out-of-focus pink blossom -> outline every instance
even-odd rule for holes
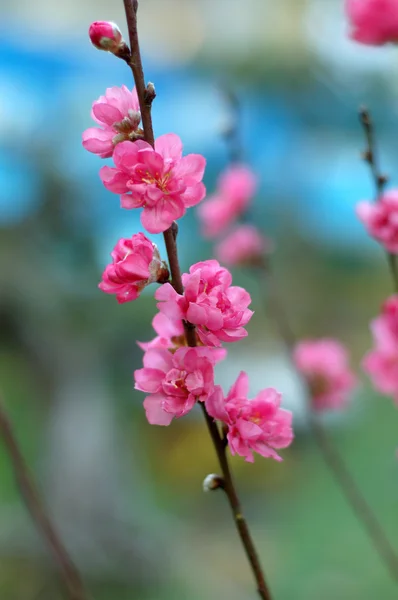
[[[333,339],[320,339],[318,340],[303,340],[296,345],[294,352],[294,359],[296,366],[308,382],[312,395],[312,407],[317,411],[341,409],[345,407],[350,397],[350,393],[357,383],[357,379],[354,373],[350,370],[347,351],[341,343]]]
[[[154,282],[164,282],[169,276],[167,266],[161,259],[156,245],[149,240],[143,233],[138,233],[127,239],[123,238],[119,240],[111,254],[113,262],[105,268],[99,288],[106,293],[115,294],[118,302],[122,303],[137,299],[144,287]]]
[[[184,295],[179,295],[170,284],[166,284],[156,291],[155,298],[160,301],[157,305],[160,311],[172,319],[183,319],[197,326],[197,332],[202,343],[208,346],[220,346],[222,342],[235,342],[247,336],[247,331],[243,328],[249,321],[253,313],[247,308],[251,302],[250,294],[241,287],[231,286],[232,276],[228,270],[221,267],[217,261],[212,260],[197,263],[190,267],[189,273],[183,274],[182,278],[184,289]]]
[[[371,328],[374,340],[374,347],[365,357],[362,364],[365,371],[369,375],[376,390],[384,394],[391,396],[398,405],[398,295],[394,295],[387,300],[383,305],[381,315],[372,321]]]
[[[398,4],[396,0],[346,0],[346,11],[350,24],[350,37],[358,42],[368,45],[382,45],[390,42],[394,43],[398,43]]]
[[[364,224],[369,234],[382,244],[387,251],[395,254],[398,253],[398,189],[394,189],[385,193],[377,203],[373,203],[365,201],[361,202],[357,205],[356,211],[359,218]]]
[[[171,320],[164,313],[158,312],[153,319],[152,324],[155,331],[158,335],[155,338],[148,342],[138,342],[139,347],[145,351],[149,350],[151,348],[164,348],[173,352],[179,348],[186,346],[186,341],[183,324],[181,320]],[[212,358],[215,364],[225,359],[227,352],[226,348],[217,347],[208,348],[212,354]],[[198,346],[202,345],[198,337],[197,338],[197,344]]]
[[[261,234],[255,226],[251,225],[241,225],[235,229],[222,240],[215,248],[215,256],[223,263],[229,266],[244,265],[255,265],[260,263],[265,254],[272,252],[272,242]]]
[[[229,225],[233,222],[245,211],[255,192],[256,186],[256,178],[252,171],[247,167],[243,165],[229,167],[219,178],[216,193],[208,198],[198,209],[198,214],[202,222],[204,236],[210,238],[216,237]]]
[[[124,84],[121,88],[117,87],[108,88],[105,94],[93,103],[91,115],[94,121],[101,126],[90,128],[84,131],[82,138],[83,145],[85,149],[104,158],[112,156],[115,146],[119,143],[127,140],[134,141],[143,133],[139,126],[141,116],[137,93],[135,87],[131,92]]]
[[[141,221],[146,230],[152,233],[161,233],[170,227],[174,220],[181,218],[185,213],[187,208],[195,205],[201,201],[205,195],[205,186],[201,181],[203,176],[206,162],[204,157],[198,154],[192,154],[182,157],[182,142],[176,134],[167,134],[156,139],[154,149],[144,140],[139,140],[133,143],[123,142],[117,145],[114,151],[113,156],[116,168],[104,167],[100,170],[100,176],[106,188],[113,192],[121,195],[121,206],[126,209],[143,208],[141,215]]]
[[[183,347],[177,349],[174,353],[162,348],[152,348],[145,353],[143,358],[144,368],[135,371],[135,388],[149,394],[144,401],[144,406],[149,423],[157,425],[169,425],[173,418],[183,416],[191,410],[197,401],[205,401],[214,388],[213,356],[209,349],[204,347],[192,348]]]
[[[271,457],[278,461],[282,460],[275,450],[289,446],[293,439],[292,424],[292,412],[280,408],[281,396],[276,390],[269,388],[262,391],[252,400],[248,399],[249,385],[247,373],[241,372],[237,380],[230,390],[228,396],[224,398],[221,386],[216,386],[214,392],[206,401],[206,409],[212,417],[225,423],[228,427],[227,437],[231,453],[245,457],[247,462],[254,462],[253,451],[265,457]]]
[[[94,21],[89,28],[89,36],[92,44],[98,49],[116,53],[124,42],[121,32],[117,25],[113,22],[105,21]]]

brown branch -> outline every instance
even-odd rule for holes
[[[89,600],[80,574],[69,555],[59,535],[52,524],[29,471],[12,428],[11,423],[7,415],[1,397],[0,399],[0,434],[11,462],[15,478],[20,490],[21,495],[31,516],[54,558],[55,563],[59,566],[60,575],[67,590],[70,600]]]
[[[201,403],[202,408],[206,422],[222,471],[224,482],[223,488],[228,499],[240,538],[255,578],[259,595],[264,600],[272,600],[248,526],[243,516],[236,490],[234,485],[225,451],[226,448],[217,425],[207,412],[205,406]],[[131,51],[131,58],[129,62],[133,75],[139,100],[145,140],[154,147],[154,138],[151,114],[151,103],[147,101],[148,93],[145,83],[140,51],[137,27],[137,20],[138,0],[123,0],[126,14]],[[177,224],[175,224],[163,233],[169,262],[172,284],[177,293],[182,294],[183,288],[176,241],[178,230]],[[183,322],[188,346],[195,347],[197,343],[195,326],[187,322]]]
[[[263,266],[267,282],[270,312],[277,327],[281,340],[283,341],[293,369],[305,386],[309,407],[309,423],[312,434],[326,464],[330,470],[336,482],[361,525],[367,533],[380,558],[389,571],[392,578],[398,583],[398,557],[393,547],[387,537],[379,520],[357,485],[341,455],[330,440],[324,428],[311,408],[310,404],[312,393],[308,382],[297,368],[293,359],[293,352],[296,342],[296,338],[285,312],[281,296],[278,291],[274,275],[271,271],[270,262]]]
[[[359,119],[364,131],[367,147],[363,154],[363,158],[370,168],[371,173],[375,188],[375,201],[378,202],[383,194],[386,185],[388,181],[388,177],[381,173],[379,166],[376,144],[376,139],[374,125],[369,111],[362,106],[359,111]],[[398,272],[396,259],[395,255],[386,251],[386,255],[394,286],[394,291],[398,294]]]

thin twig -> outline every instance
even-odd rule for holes
[[[59,535],[55,529],[49,517],[36,487],[30,474],[16,438],[10,421],[7,415],[2,399],[0,397],[0,433],[11,462],[15,478],[20,490],[21,495],[30,514],[37,527],[53,556],[55,562],[59,568],[60,575],[67,590],[70,600],[88,600],[88,596],[85,590],[81,576],[77,568],[72,561]]]
[[[390,573],[391,577],[398,583],[398,557],[396,552],[388,539],[378,518],[360,490],[343,458],[329,438],[323,426],[311,409],[310,405],[312,394],[308,381],[302,375],[295,365],[293,358],[293,351],[296,344],[296,338],[288,319],[277,287],[275,278],[271,270],[270,262],[263,266],[265,274],[265,280],[268,285],[269,308],[280,337],[284,344],[293,369],[305,387],[308,403],[310,428],[319,449],[336,482],[361,525],[368,534],[373,546]]]
[[[217,425],[207,412],[205,406],[201,403],[202,408],[206,422],[219,462],[225,484],[223,488],[227,496],[241,541],[255,578],[259,595],[264,600],[271,600],[271,595],[265,580],[263,571],[247,524],[243,516],[240,504],[231,474],[227,458],[225,445]],[[132,58],[129,64],[132,70],[139,100],[145,140],[154,147],[154,140],[151,113],[151,108],[146,101],[146,90],[139,45],[137,26],[137,20],[138,0],[123,0],[126,14]],[[178,231],[176,223],[164,233],[164,237],[172,279],[172,284],[177,293],[182,294],[183,290],[180,267],[178,257],[176,240]],[[188,346],[195,347],[197,342],[195,328],[191,323],[183,322]]]
[[[371,173],[375,188],[375,201],[378,202],[384,193],[385,187],[388,181],[388,177],[380,172],[376,143],[376,139],[374,125],[369,111],[362,106],[359,111],[359,119],[364,131],[367,145],[367,147],[363,154],[363,158],[370,168]],[[394,286],[394,291],[398,294],[398,269],[395,255],[386,251],[386,255]]]

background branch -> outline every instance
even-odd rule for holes
[[[58,567],[70,600],[89,600],[80,574],[69,555],[59,535],[53,525],[27,467],[4,406],[3,400],[0,396],[0,434],[9,457],[20,492],[26,506],[41,535],[49,548]]]
[[[360,107],[359,114],[360,122],[363,128],[367,145],[366,149],[363,153],[363,157],[365,161],[369,165],[375,189],[375,201],[378,202],[383,194],[385,187],[388,182],[388,177],[380,172],[376,143],[376,137],[373,122],[369,111],[364,107]],[[395,293],[398,293],[398,272],[396,259],[396,255],[393,254],[386,251],[387,260],[393,281],[394,289]]]

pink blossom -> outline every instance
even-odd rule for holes
[[[384,394],[392,396],[395,402],[398,404],[398,295],[394,295],[387,300],[383,305],[381,315],[372,321],[371,328],[374,340],[374,347],[365,357],[362,364],[365,371],[369,375],[376,390]]]
[[[186,341],[183,324],[181,320],[171,320],[164,313],[158,312],[153,319],[152,324],[157,336],[149,342],[138,342],[139,347],[145,351],[149,350],[151,348],[164,348],[173,351],[186,346]],[[225,348],[216,348],[212,347],[207,349],[212,353],[212,358],[215,364],[225,359],[227,352]],[[197,338],[197,345],[200,346],[202,345],[198,337]]]
[[[144,401],[144,406],[149,423],[157,425],[169,425],[173,418],[183,416],[191,410],[197,401],[205,401],[214,388],[213,356],[207,347],[192,348],[182,347],[177,349],[174,353],[162,348],[152,348],[145,353],[143,358],[144,368],[135,371],[135,388],[149,394]]]
[[[294,359],[296,366],[308,382],[312,395],[313,408],[317,411],[340,409],[346,405],[351,391],[358,381],[349,367],[347,351],[341,343],[333,339],[320,339],[318,340],[305,340],[298,343],[294,351]]]
[[[291,426],[292,420],[292,412],[280,408],[281,396],[276,390],[269,388],[262,391],[252,400],[248,400],[249,383],[247,373],[241,372],[237,380],[230,390],[225,400],[221,387],[216,385],[214,393],[206,400],[206,409],[212,417],[225,423],[228,427],[227,439],[232,455],[237,454],[244,457],[247,462],[254,462],[253,451],[265,457],[271,457],[278,461],[282,460],[275,450],[289,446],[294,438]]]
[[[124,41],[120,30],[116,24],[112,22],[102,21],[94,21],[89,28],[89,36],[92,44],[98,49],[113,52],[111,53],[116,53]]]
[[[398,189],[393,189],[384,194],[377,203],[373,203],[365,201],[359,203],[356,210],[358,217],[364,224],[369,234],[382,244],[387,251],[395,254],[398,253]]]
[[[346,0],[346,10],[348,18],[350,22],[350,37],[358,42],[368,45],[382,45],[391,42],[396,43],[398,40],[398,4],[396,0]]]
[[[120,238],[111,254],[113,262],[106,267],[102,277],[102,281],[98,287],[107,294],[115,294],[118,302],[122,303],[137,299],[142,289],[153,282],[162,282],[168,279],[169,275],[166,264],[160,258],[157,246],[153,243],[142,233],[134,234],[130,239]]]
[[[230,167],[219,177],[216,193],[207,199],[199,208],[198,213],[203,225],[203,236],[210,238],[216,237],[219,234],[229,225],[233,222],[245,211],[255,192],[256,184],[256,178],[252,171],[247,167],[243,165]]]
[[[128,140],[133,141],[142,135],[142,130],[138,128],[141,117],[139,103],[137,93],[135,88],[130,92],[124,84],[121,88],[115,87],[106,89],[105,96],[101,96],[98,100],[93,103],[91,115],[94,121],[101,126],[100,128],[94,127],[87,129],[82,135],[83,145],[85,149],[104,158],[112,156],[116,144]]]
[[[183,274],[182,278],[184,289],[183,295],[178,294],[171,285],[167,283],[156,291],[155,298],[159,300],[158,309],[172,319],[183,319],[197,326],[197,332],[202,343],[208,346],[220,346],[222,342],[235,342],[247,336],[247,332],[244,328],[254,313],[247,308],[251,301],[250,294],[241,287],[231,286],[232,276],[228,270],[221,267],[215,259],[197,263],[190,267],[189,273]]]
[[[236,228],[221,241],[215,248],[215,255],[221,262],[231,266],[238,265],[251,265],[260,263],[265,253],[269,253],[272,248],[272,243],[260,233],[256,227],[252,225],[242,225]]]
[[[174,221],[182,217],[185,213],[187,208],[195,205],[202,200],[205,195],[205,187],[201,181],[203,176],[206,162],[204,157],[198,154],[192,154],[182,157],[182,142],[176,134],[166,134],[156,139],[154,150],[147,142],[140,140],[134,143],[122,142],[116,146],[113,156],[116,168],[102,167],[100,175],[105,187],[114,193],[121,194],[121,206],[127,209],[142,208],[141,221],[146,230],[152,233],[161,233],[170,227]]]

